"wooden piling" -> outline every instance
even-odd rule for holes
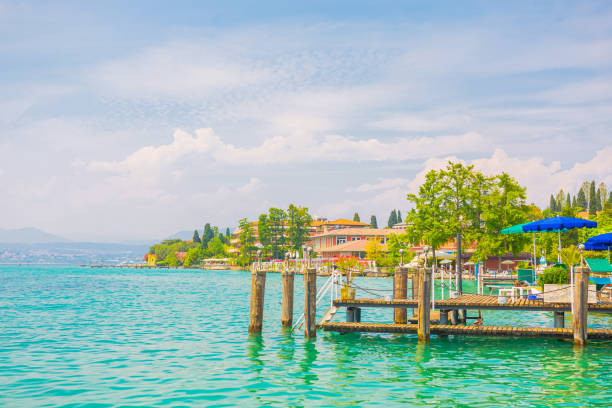
[[[282,293],[281,316],[281,323],[283,327],[291,327],[293,318],[294,296],[294,272],[288,268],[283,270],[281,275],[282,279]]]
[[[587,268],[581,267],[576,267],[574,270],[574,281],[573,304],[573,336],[575,345],[585,345],[587,340],[587,317],[588,295],[588,281],[589,273]]]
[[[304,272],[304,283],[305,287],[304,298],[305,302],[304,311],[304,318],[305,338],[316,338],[316,296],[317,292],[316,283],[316,268],[306,268]]]
[[[554,314],[554,328],[564,328],[564,312],[559,312],[555,311]]]
[[[448,325],[449,323],[449,311],[447,310],[440,310],[440,325]]]
[[[407,284],[408,268],[402,267],[397,267],[395,271],[393,282],[394,291],[393,293],[393,297],[395,300],[400,299],[407,299]],[[407,324],[407,308],[394,308],[394,324]]]
[[[418,332],[417,332],[419,341],[429,342],[430,338],[430,313],[431,303],[430,299],[431,293],[431,287],[432,271],[428,268],[419,268],[419,282],[418,311]]]
[[[264,297],[265,290],[266,272],[258,269],[253,269],[251,273],[251,292],[250,301],[249,324],[248,330],[250,334],[258,334],[262,332],[263,319]]]

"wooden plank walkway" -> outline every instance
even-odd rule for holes
[[[573,332],[571,328],[519,327],[487,326],[436,325],[430,325],[431,334],[446,335],[481,336],[504,337],[539,337],[573,339]],[[352,332],[383,333],[397,333],[401,334],[416,333],[418,328],[417,324],[370,323],[357,323],[334,322],[330,323],[324,323],[322,327],[324,331],[347,333]],[[612,330],[598,329],[587,329],[587,337],[590,339],[612,339]]]
[[[469,309],[472,310],[512,310],[535,311],[561,311],[568,312],[572,309],[570,303],[546,303],[541,300],[516,299],[505,304],[499,304],[497,296],[491,296],[472,294],[464,294],[455,299],[451,299],[435,301],[435,309],[444,310]],[[411,299],[385,300],[386,299],[364,299],[344,300],[338,299],[334,300],[334,305],[340,307],[378,307],[401,308],[418,308],[417,300]],[[605,302],[603,303],[594,303],[588,305],[588,312],[608,312],[612,313],[612,302]]]

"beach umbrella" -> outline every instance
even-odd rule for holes
[[[605,233],[590,238],[583,244],[585,250],[600,251],[608,250],[608,258],[610,261],[610,247],[612,247],[612,233]]]
[[[563,230],[567,230],[577,228],[597,228],[597,222],[586,220],[579,218],[565,217],[558,216],[533,222],[522,225],[522,228],[524,232],[558,231],[558,243],[559,251],[561,248],[561,243],[560,234]],[[560,253],[558,256],[558,260],[560,263]]]
[[[502,235],[503,234],[508,234],[525,233],[525,232],[522,227],[530,223],[521,223],[501,230]],[[537,262],[536,255],[536,235],[537,234],[533,233],[533,270],[535,275],[536,266]]]

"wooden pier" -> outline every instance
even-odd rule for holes
[[[302,327],[307,338],[315,338],[318,327],[328,332],[405,333],[416,333],[419,341],[428,342],[431,334],[442,336],[452,335],[473,336],[524,337],[573,339],[575,345],[586,345],[587,338],[612,340],[612,330],[587,328],[587,313],[612,313],[612,302],[588,303],[588,268],[575,268],[575,284],[571,302],[545,302],[541,299],[513,298],[464,293],[459,296],[448,287],[450,299],[431,299],[433,282],[433,270],[422,268],[409,270],[403,267],[396,268],[391,291],[394,299],[382,298],[338,299],[340,275],[334,271],[318,291],[316,284],[316,269],[308,262],[304,271],[304,313],[292,327],[293,331]],[[552,312],[552,327],[513,327],[485,325],[480,314],[481,310],[527,311]],[[265,272],[259,263],[252,270],[251,304],[249,332],[255,334],[261,332],[263,295],[265,284]],[[361,308],[394,308],[393,323],[371,323],[361,322]],[[290,313],[293,301],[293,285],[285,282],[291,274],[283,274],[282,324],[286,327],[291,324]],[[315,323],[316,307],[327,293],[331,293],[329,308],[319,323]],[[479,315],[465,318],[476,321],[474,325],[462,325],[466,322],[460,318],[462,311],[477,311]],[[341,308],[346,308],[346,322],[332,322],[333,318]],[[565,329],[565,312],[572,312],[572,326]],[[415,309],[414,316],[409,320],[406,309]],[[410,297],[407,285],[409,279],[411,283]]]

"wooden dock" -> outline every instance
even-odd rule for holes
[[[573,330],[569,328],[518,327],[492,326],[433,325],[429,326],[431,334],[442,335],[482,336],[503,337],[528,337],[569,339],[573,339]],[[377,333],[416,334],[418,329],[418,324],[369,323],[340,322],[322,323],[322,330],[327,331],[345,333],[354,332]],[[588,329],[587,334],[589,339],[612,339],[612,330],[598,329]]]
[[[571,311],[571,304],[562,302],[550,303],[546,303],[541,300],[520,299],[510,300],[506,303],[498,303],[498,296],[492,296],[472,294],[465,294],[453,299],[441,300],[435,302],[435,309],[442,310],[457,310],[461,309],[478,310],[501,310],[544,311],[567,312]],[[400,299],[390,300],[361,298],[363,299],[345,300],[338,299],[334,300],[334,306],[341,307],[363,307],[417,308],[419,302],[415,299]],[[587,306],[589,312],[605,312],[612,313],[612,302],[604,302],[602,303],[592,303]]]

